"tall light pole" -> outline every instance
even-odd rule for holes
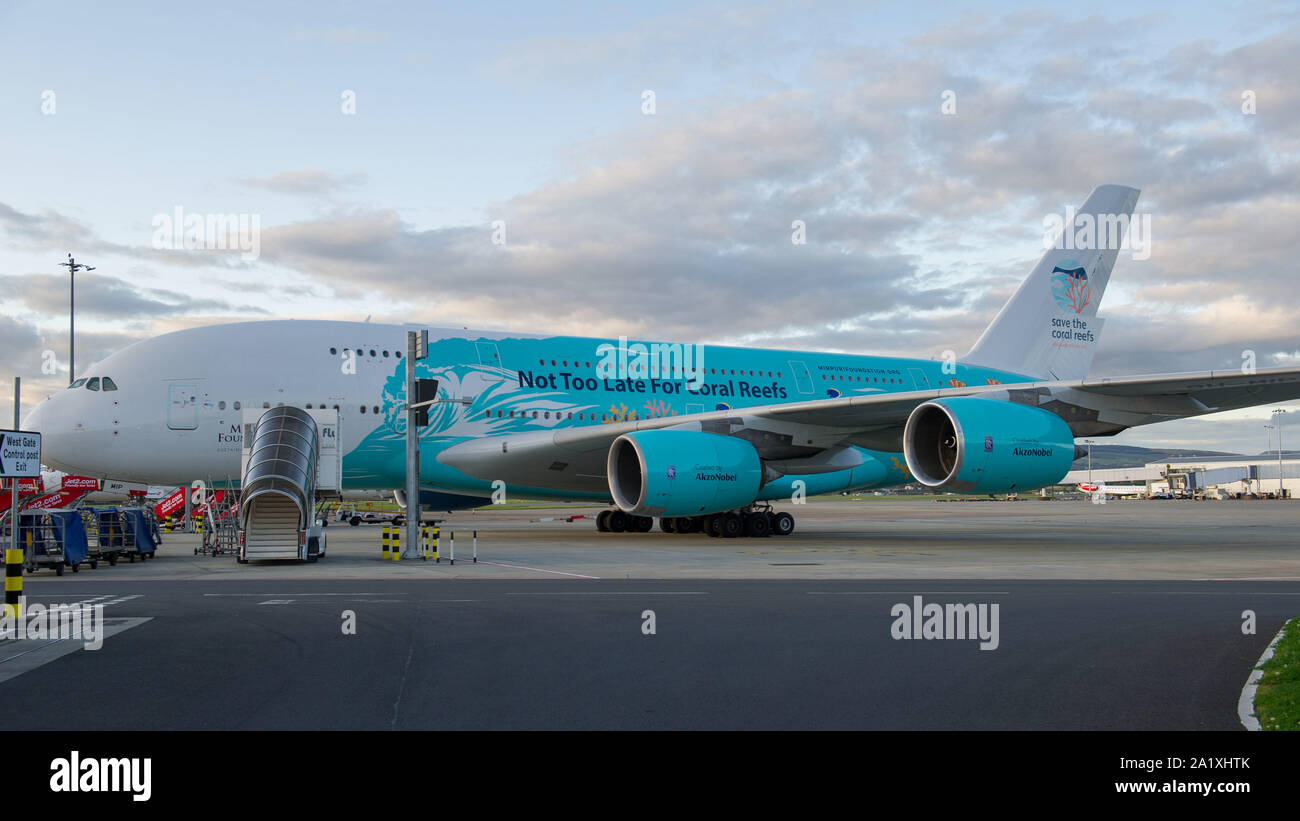
[[[75,273],[79,271],[94,271],[94,267],[76,263],[70,252],[66,263],[60,263],[60,267],[68,267],[70,274],[70,304],[69,327],[70,346],[69,361],[69,385],[75,380]]]
[[[1272,413],[1278,414],[1276,427],[1278,431],[1278,455],[1279,477],[1279,499],[1284,498],[1285,494],[1284,489],[1282,472],[1283,458],[1282,453],[1281,414],[1288,412],[1284,409],[1275,409]]]
[[[1272,442],[1271,433],[1273,429],[1272,423],[1265,426],[1267,442],[1266,449],[1263,454],[1266,457],[1272,449]],[[1261,477],[1258,481],[1260,494],[1263,495],[1263,481]]]
[[[1093,484],[1091,461],[1091,448],[1094,443],[1094,440],[1085,440],[1085,443],[1088,447],[1087,451],[1088,459],[1088,480],[1089,486]]]

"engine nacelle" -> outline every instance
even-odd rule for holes
[[[918,406],[909,416],[904,433],[904,453],[908,469],[919,482],[933,488],[966,493],[991,493],[1032,490],[1058,483],[1070,469],[1076,451],[1072,431],[1058,415],[1042,409],[999,400],[974,397],[931,400]]]
[[[758,453],[748,441],[732,437],[694,431],[652,430],[624,434],[613,442],[608,455],[607,476],[612,496],[619,508],[629,513],[647,516],[691,516],[725,511],[750,504],[756,497],[762,480],[762,469]]]

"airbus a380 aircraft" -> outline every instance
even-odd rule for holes
[[[790,533],[795,521],[767,504],[796,495],[899,485],[915,481],[937,489],[984,493],[1031,490],[1059,482],[1076,458],[1075,436],[1107,436],[1134,426],[1300,397],[1300,369],[1276,369],[1085,379],[1104,323],[1096,313],[1120,248],[1116,234],[1108,242],[1070,243],[1047,251],[966,356],[955,362],[716,346],[664,346],[599,339],[430,329],[428,358],[418,363],[418,376],[437,378],[440,399],[420,436],[422,504],[439,509],[485,505],[495,489],[525,496],[615,503],[597,522],[600,530],[649,530],[658,515],[665,530],[723,535]],[[264,321],[193,328],[136,343],[104,359],[73,385],[38,405],[23,426],[43,433],[47,465],[87,475],[156,483],[239,477],[243,409],[285,406],[338,409],[344,488],[402,488],[405,480],[405,333],[422,327],[327,321]],[[1126,224],[1140,192],[1109,184],[1095,189],[1078,213],[1076,225]],[[621,360],[626,369],[610,374],[605,367]]]

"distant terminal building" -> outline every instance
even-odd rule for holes
[[[1300,458],[1285,455],[1282,460],[1265,456],[1208,456],[1171,459],[1138,467],[1070,471],[1060,484],[1067,487],[1090,483],[1101,485],[1130,484],[1145,484],[1147,495],[1166,493],[1201,494],[1219,498],[1234,498],[1239,494],[1277,497],[1279,493],[1286,498],[1300,498]]]

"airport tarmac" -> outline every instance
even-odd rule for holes
[[[330,581],[133,581],[120,574],[113,585],[66,578],[32,584],[32,597],[43,603],[80,600],[101,604],[112,633],[98,650],[83,650],[74,641],[0,641],[0,697],[10,708],[6,729],[796,729],[1241,729],[1237,701],[1252,666],[1285,620],[1300,611],[1300,588],[1275,582],[579,580],[573,579]],[[995,646],[985,650],[979,638],[895,639],[895,606],[925,603],[984,605]],[[1241,630],[1246,608],[1256,614],[1255,632]]]
[[[783,507],[796,515],[796,531],[788,537],[719,539],[701,535],[597,533],[591,517],[567,522],[564,517],[594,513],[602,508],[574,507],[497,510],[443,514],[443,561],[380,561],[381,526],[332,523],[327,529],[327,558],[313,565],[290,562],[238,564],[229,556],[194,556],[195,534],[165,534],[156,559],[142,565],[81,571],[77,579],[106,579],[128,573],[132,579],[387,579],[391,578],[846,579],[1255,579],[1300,580],[1300,503],[1260,501],[1113,501],[1100,505],[1084,501],[946,502],[894,498],[870,501],[818,501]],[[456,533],[456,565],[448,561],[450,534]],[[474,531],[478,533],[479,564],[470,562]]]
[[[331,525],[328,558],[316,563],[237,564],[231,556],[194,556],[192,535],[168,534],[155,560],[55,576],[48,571],[24,577],[28,602],[102,605],[109,632],[100,650],[86,650],[73,640],[0,640],[0,699],[17,706],[10,729],[538,728],[1241,729],[1237,703],[1251,667],[1285,620],[1300,614],[1300,561],[1296,555],[1300,505],[1282,502],[945,502],[894,500],[813,502],[798,508],[799,528],[788,538],[726,540],[668,534],[597,534],[592,521],[533,521],[592,509],[531,509],[457,514],[442,525],[457,534],[457,562],[380,561],[380,526]],[[919,596],[927,603],[998,607],[995,648],[971,638],[907,640],[894,637],[894,608]],[[478,529],[480,562],[472,563],[469,534]],[[1242,630],[1249,610],[1254,630]]]

